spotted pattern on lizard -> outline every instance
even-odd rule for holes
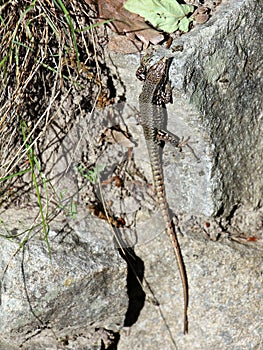
[[[188,333],[188,319],[187,315],[188,303],[188,284],[186,271],[181,251],[176,232],[174,223],[170,215],[169,208],[166,197],[161,158],[161,144],[166,137],[171,140],[171,135],[163,130],[164,119],[165,103],[169,102],[171,95],[169,95],[169,88],[167,94],[167,86],[169,87],[168,72],[168,59],[164,57],[147,69],[148,59],[144,59],[137,72],[137,77],[144,80],[142,91],[139,97],[139,102],[141,118],[141,122],[143,129],[151,165],[154,184],[159,206],[166,225],[167,232],[170,237],[173,246],[177,261],[183,288],[184,296],[184,333]],[[177,137],[174,137],[172,143],[180,148],[179,140]]]

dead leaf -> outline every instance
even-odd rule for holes
[[[159,43],[164,40],[164,35],[158,31],[154,29],[145,23],[144,19],[140,16],[132,13],[123,8],[124,0],[97,0],[96,2],[98,10],[98,15],[101,20],[114,19],[114,21],[108,23],[112,30],[113,30],[119,34],[126,35],[130,40],[135,41],[138,39],[144,44],[144,47],[146,47],[151,43],[155,45]],[[91,0],[84,0],[88,3],[91,3]],[[93,4],[96,1],[92,1]]]

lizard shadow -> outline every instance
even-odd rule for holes
[[[139,258],[131,247],[125,248],[118,248],[119,253],[124,260],[126,261],[127,265],[127,291],[129,302],[125,317],[124,323],[124,327],[131,327],[137,320],[141,311],[144,306],[145,300],[146,295],[143,289],[142,284],[144,276],[144,264],[143,260]]]
[[[144,276],[144,261],[139,257],[135,253],[133,248],[129,247],[125,247],[121,246],[123,247],[118,247],[118,251],[121,257],[126,261],[128,270],[127,275],[127,292],[129,300],[128,308],[127,309],[123,326],[126,327],[130,327],[137,322],[141,311],[143,308],[145,303],[146,295],[144,291],[142,283],[144,282],[151,295],[151,300],[153,305],[160,307],[159,302],[155,295],[155,294],[150,285]],[[159,307],[159,313],[164,323],[166,329],[172,342],[176,349],[176,343],[170,328],[162,311]]]

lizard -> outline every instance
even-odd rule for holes
[[[168,74],[169,67],[167,58],[163,57],[158,62],[154,64],[148,69],[147,65],[149,60],[144,58],[136,74],[139,79],[144,80],[142,91],[139,97],[139,103],[141,123],[148,150],[149,157],[152,170],[152,175],[159,206],[165,223],[167,232],[170,237],[175,254],[179,270],[183,288],[184,300],[184,334],[188,333],[188,319],[187,315],[188,303],[188,283],[186,271],[181,251],[176,232],[174,223],[171,217],[166,197],[161,156],[161,147],[164,141],[169,141],[180,148],[179,138],[172,134],[163,130],[165,106],[171,99],[171,89],[169,85]],[[166,94],[165,99],[161,98],[163,93]]]

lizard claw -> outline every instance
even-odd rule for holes
[[[188,143],[191,137],[190,136],[185,139],[184,136],[183,136],[181,140],[179,142],[177,147],[178,147],[180,152],[181,152],[183,147],[188,146],[190,145]]]

